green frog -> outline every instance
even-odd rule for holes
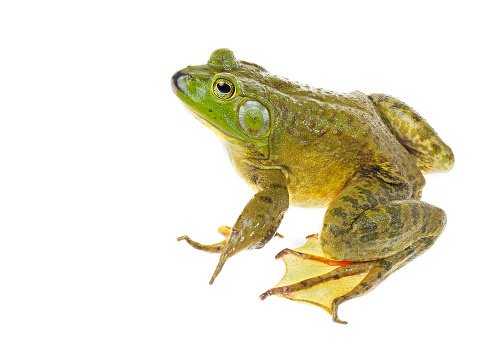
[[[214,51],[206,65],[190,66],[174,74],[171,81],[172,90],[191,113],[220,137],[237,172],[256,192],[232,227],[223,226],[218,230],[225,238],[221,242],[211,245],[200,244],[186,236],[178,237],[197,249],[221,255],[210,283],[217,277],[227,259],[243,250],[262,247],[275,236],[284,214],[290,205],[302,207],[327,207],[320,234],[310,235],[304,247],[294,250],[286,249],[277,255],[285,260],[287,268],[285,278],[276,286],[261,295],[261,299],[274,295],[317,305],[330,313],[335,322],[346,323],[338,318],[337,309],[341,303],[367,293],[398,269],[427,250],[436,240],[445,227],[446,215],[442,209],[421,201],[421,195],[425,182],[423,173],[450,171],[454,164],[453,153],[432,128],[415,110],[396,98],[383,94],[367,95],[361,92],[338,93],[293,82],[270,73],[258,65],[236,59],[232,51],[223,48]]]

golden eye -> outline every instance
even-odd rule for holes
[[[234,85],[230,80],[223,78],[219,78],[214,82],[213,89],[213,93],[217,98],[222,100],[226,100],[233,96],[235,91],[235,89]]]

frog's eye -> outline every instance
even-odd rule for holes
[[[260,103],[256,101],[247,101],[239,107],[238,116],[239,123],[242,129],[253,136],[259,136],[264,134],[268,130],[270,123],[270,119],[269,112],[265,106]]]
[[[234,84],[229,80],[225,78],[219,78],[214,82],[213,87],[213,93],[217,99],[226,100],[228,99],[234,95],[235,89]]]

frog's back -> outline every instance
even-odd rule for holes
[[[303,206],[325,206],[348,184],[355,178],[373,173],[392,183],[409,183],[414,192],[421,190],[424,184],[423,176],[408,151],[390,131],[376,111],[373,102],[363,92],[339,93],[299,85],[296,95],[285,93],[271,93],[271,103],[278,106],[280,117],[278,123],[279,141],[278,162],[290,170],[291,183],[289,187],[293,204]]]
[[[380,153],[384,150],[391,151],[399,144],[410,154],[408,162],[412,159],[422,173],[447,172],[454,166],[454,156],[449,146],[445,144],[430,125],[413,109],[403,102],[391,96],[383,94],[377,94],[367,95],[358,91],[347,93],[340,93],[298,84],[289,83],[280,91],[291,99],[284,102],[293,106],[293,110],[282,115],[287,130],[301,140],[307,142],[313,138],[317,138],[329,132],[341,136],[346,133],[354,138],[360,136],[365,144],[376,144],[374,151]],[[335,136],[331,141],[321,141],[315,146],[322,147],[333,146],[336,142]],[[391,134],[396,140],[392,140]]]

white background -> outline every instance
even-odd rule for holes
[[[495,25],[490,1],[415,1],[407,2],[361,1],[223,1],[2,1],[0,9],[0,347],[218,347],[279,346],[392,347],[464,345],[478,347],[493,344],[494,312],[494,175]],[[341,305],[340,316],[351,323],[346,326],[335,324],[323,310],[275,297],[260,302],[258,295],[277,283],[285,272],[283,262],[272,257],[283,248],[303,245],[305,235],[319,232],[324,210],[291,208],[279,230],[286,238],[272,240],[264,249],[242,253],[229,260],[213,286],[207,285],[219,256],[203,253],[175,240],[184,233],[205,244],[222,240],[216,227],[233,223],[253,192],[236,176],[216,136],[188,113],[170,90],[170,76],[188,64],[205,64],[214,48],[230,47],[238,58],[262,65],[275,74],[318,87],[339,91],[384,92],[398,97],[419,111],[454,150],[457,162],[452,172],[428,177],[423,200],[444,208],[449,216],[447,230],[427,253],[392,276],[369,295]]]

